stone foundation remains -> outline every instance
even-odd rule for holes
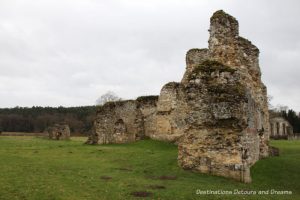
[[[232,178],[244,182],[251,182],[250,167],[261,158],[268,156],[268,144],[270,128],[266,88],[261,80],[261,74],[258,61],[259,51],[251,42],[239,36],[238,21],[221,10],[214,13],[210,20],[210,36],[208,49],[192,49],[187,52],[186,59],[186,71],[180,83],[172,82],[167,84],[163,87],[159,96],[142,97],[134,100],[107,103],[103,106],[99,107],[94,126],[94,130],[87,143],[91,144],[120,143],[132,142],[147,137],[154,139],[174,142],[178,144],[178,163],[182,168]]]

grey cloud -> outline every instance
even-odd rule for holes
[[[0,5],[0,107],[43,105],[58,106],[93,105],[97,97],[111,89],[123,98],[134,98],[140,95],[159,94],[160,88],[169,81],[180,81],[185,69],[185,52],[191,48],[202,48],[207,47],[209,19],[213,12],[219,9],[223,9],[237,18],[240,23],[240,34],[249,39],[261,49],[261,65],[264,81],[268,87],[268,91],[274,98],[274,104],[284,104],[299,111],[300,107],[297,86],[300,82],[297,76],[300,50],[300,29],[299,12],[300,4],[297,0],[282,1],[276,0],[271,2],[266,0],[240,1],[230,0],[226,1],[170,0],[113,0],[109,1],[99,0],[43,0],[39,1],[1,0]]]

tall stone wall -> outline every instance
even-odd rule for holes
[[[249,41],[239,36],[238,23],[236,19],[222,11],[217,11],[211,18],[209,45],[208,50],[194,50],[191,52],[203,52],[194,54],[188,52],[187,57],[187,63],[188,69],[182,81],[188,98],[189,111],[187,121],[187,128],[183,136],[183,140],[179,144],[178,162],[183,168],[233,178],[243,182],[251,182],[250,167],[260,158],[268,156],[269,122],[266,88],[261,81],[261,75],[258,63],[258,58],[259,50]]]
[[[190,49],[186,55],[186,71],[180,83],[172,82],[165,85],[161,90],[159,97],[141,97],[136,100],[107,103],[99,108],[95,122],[94,132],[87,143],[123,143],[130,142],[148,137],[154,139],[174,142],[178,144],[178,163],[182,168],[232,178],[244,182],[251,182],[250,167],[259,159],[268,156],[268,143],[270,130],[266,88],[261,80],[261,74],[258,61],[259,51],[251,42],[239,36],[238,22],[235,18],[222,11],[216,11],[210,19],[210,33],[208,49]]]

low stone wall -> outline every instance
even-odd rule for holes
[[[146,137],[151,137],[155,133],[156,129],[155,130],[156,119],[154,115],[156,112],[156,107],[158,96],[149,96],[145,97],[140,97],[136,100],[132,100],[113,102],[109,102],[98,108],[95,122],[94,123],[94,128],[92,136],[91,134],[86,144],[97,144],[120,143],[126,143],[131,142],[142,139]]]

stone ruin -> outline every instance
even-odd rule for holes
[[[49,134],[49,139],[56,140],[66,140],[70,139],[70,129],[68,125],[66,124],[54,124],[54,125],[47,128],[48,136]]]
[[[270,125],[271,129],[270,134],[270,138],[275,139],[287,139],[294,136],[293,129],[292,125],[285,119],[283,117],[277,116],[275,117],[270,117]]]
[[[150,137],[155,134],[156,128],[156,115],[158,96],[148,96],[144,97],[140,97],[136,100],[132,100],[113,102],[109,102],[104,105],[99,107],[97,111],[96,119],[93,128],[92,133],[86,143],[89,144],[98,144],[119,143],[123,143],[132,142],[146,137]]]
[[[249,41],[239,36],[238,20],[221,10],[214,13],[210,20],[210,30],[209,45],[207,49],[190,49],[186,55],[186,71],[180,83],[174,82],[168,83],[162,88],[159,96],[141,97],[135,100],[112,102],[107,103],[98,109],[93,132],[86,143],[92,144],[123,143],[136,141],[148,137],[154,139],[178,143],[178,163],[182,168],[205,173],[232,178],[242,182],[251,182],[250,167],[258,160],[268,156],[268,142],[270,129],[266,87],[262,82],[258,59],[260,50]]]

